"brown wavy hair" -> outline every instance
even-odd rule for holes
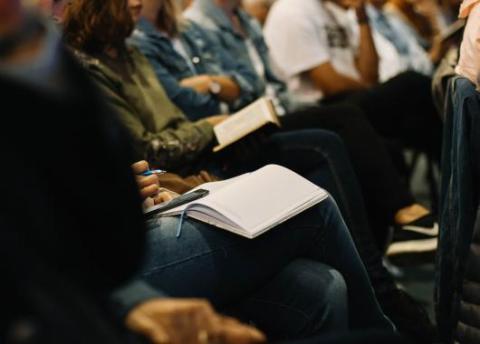
[[[128,8],[128,0],[73,0],[67,9],[65,14],[64,25],[64,37],[67,44],[76,49],[92,54],[102,53],[109,48],[123,48],[125,45],[125,39],[130,36],[134,28],[134,23]]]
[[[166,33],[171,37],[177,36],[180,32],[183,20],[181,17],[181,12],[177,5],[176,0],[163,0],[160,7],[156,17],[156,24],[157,28]]]

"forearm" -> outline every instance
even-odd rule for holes
[[[201,94],[208,94],[210,90],[209,87],[211,81],[209,77],[205,75],[198,75],[200,76],[195,76],[183,79],[179,82],[182,87],[190,88]]]
[[[134,280],[115,290],[110,297],[110,302],[114,313],[114,315],[123,320],[130,311],[140,304],[149,300],[168,297],[164,293],[151,287],[149,284],[140,280]]]
[[[357,9],[357,17],[359,28],[360,44],[357,59],[357,67],[363,81],[369,85],[376,84],[378,81],[379,57],[375,45],[371,29],[368,20],[364,6],[360,9]]]
[[[153,166],[168,169],[173,169],[182,166],[191,161],[196,159],[204,152],[205,148],[211,144],[213,139],[213,126],[207,121],[203,120],[193,123],[184,123],[176,128],[170,128],[165,130],[160,133],[150,133],[143,135],[143,139],[141,143],[144,148],[144,158],[150,162]]]
[[[232,103],[238,99],[240,95],[240,88],[238,84],[230,78],[226,76],[211,76],[212,81],[217,83],[221,86],[220,91],[216,96],[222,101]]]
[[[361,90],[369,87],[361,81],[356,80],[344,75],[337,72],[329,62],[316,68],[308,72],[309,79],[313,82],[315,86],[323,92],[327,97],[336,95],[345,92],[357,90]]]

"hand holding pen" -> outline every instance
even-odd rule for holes
[[[148,162],[144,161],[140,161],[133,164],[132,168],[136,176],[136,180],[140,190],[140,194],[143,200],[151,201],[149,206],[167,201],[172,199],[178,195],[169,191],[165,189],[160,187],[159,182],[158,175],[166,173],[166,171],[160,170],[150,170]]]

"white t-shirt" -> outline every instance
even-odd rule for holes
[[[379,81],[384,82],[392,78],[405,71],[413,70],[430,76],[433,71],[433,67],[432,63],[424,49],[420,46],[415,38],[409,33],[408,28],[403,27],[404,24],[397,18],[388,13],[384,13],[391,27],[398,35],[402,35],[409,51],[404,55],[397,51],[395,45],[379,32],[375,24],[378,14],[378,10],[371,5],[367,5],[367,10],[370,20],[370,25],[375,45],[379,58]],[[360,41],[359,26],[355,17],[351,15],[351,20],[352,30],[354,34],[357,45]]]
[[[323,98],[323,94],[303,73],[325,63],[330,62],[337,72],[356,80],[360,80],[360,76],[355,63],[355,57],[358,46],[351,30],[351,22],[347,11],[333,3],[320,0],[277,0],[269,13],[264,32],[267,43],[270,49],[272,59],[276,69],[287,84],[291,92],[301,101],[310,102],[319,100]]]

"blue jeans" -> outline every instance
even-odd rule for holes
[[[265,145],[252,157],[239,166],[232,168],[226,176],[231,176],[258,168],[268,163],[274,163],[287,167],[327,190],[336,200],[347,225],[350,230],[375,290],[378,293],[386,292],[395,288],[393,280],[382,264],[382,255],[377,247],[367,215],[364,199],[346,148],[339,136],[332,132],[319,129],[310,129],[277,133],[270,136]]]
[[[233,312],[243,320],[253,322],[268,334],[277,338],[295,338],[331,332],[344,331],[348,328],[392,330],[392,326],[379,307],[365,269],[346,226],[333,199],[330,198],[254,240],[249,240],[193,220],[185,221],[181,237],[177,239],[175,235],[178,218],[157,218],[149,222],[147,258],[143,267],[142,278],[155,287],[174,297],[195,297],[206,298],[222,311]]]

